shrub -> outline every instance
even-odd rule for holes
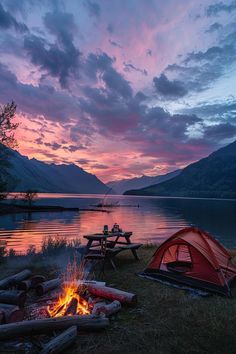
[[[0,244],[0,263],[3,263],[5,259],[6,254],[7,256],[6,246],[6,242],[1,241]]]
[[[50,255],[63,251],[71,249],[75,249],[74,248],[79,246],[80,244],[80,240],[78,239],[67,240],[66,237],[62,237],[57,235],[58,236],[48,236],[43,240],[41,250],[42,254],[46,255]]]
[[[8,255],[11,259],[12,258],[16,256],[16,252],[12,247],[10,250],[9,248]]]
[[[35,256],[36,254],[36,249],[35,245],[31,245],[33,244],[29,245],[28,250],[27,248],[26,254],[29,256]]]

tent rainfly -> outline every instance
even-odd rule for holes
[[[193,287],[229,296],[231,295],[230,284],[236,276],[236,267],[231,261],[231,256],[227,250],[216,240],[210,234],[193,227],[188,227],[179,231],[166,240],[155,252],[151,261],[147,267],[141,275],[149,278],[167,280],[187,285]]]

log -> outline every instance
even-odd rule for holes
[[[46,278],[44,276],[40,275],[35,275],[30,279],[21,281],[18,285],[18,289],[21,290],[25,291],[29,291],[29,290],[34,288],[39,284],[43,282],[45,282]]]
[[[74,282],[74,283],[79,286],[81,285],[85,285],[85,286],[90,284],[91,285],[106,286],[106,283],[104,282],[92,280],[80,279],[79,279]],[[72,282],[66,281],[65,280],[63,284],[67,285],[71,283]]]
[[[109,287],[98,286],[94,285],[87,285],[89,292],[93,295],[104,298],[112,300],[118,300],[120,303],[132,306],[137,304],[137,295],[117,289]]]
[[[4,313],[1,309],[0,312],[0,324],[4,323]]]
[[[4,323],[13,323],[22,321],[24,317],[24,314],[22,310],[20,310],[18,306],[11,305],[5,304],[0,303],[0,312],[3,312],[4,316]],[[16,326],[18,325],[17,323]]]
[[[69,346],[73,344],[76,339],[77,335],[77,328],[76,326],[72,326],[54,338],[46,344],[39,354],[57,354],[68,348]]]
[[[31,288],[35,288],[38,284],[45,282],[46,280],[45,276],[41,275],[34,275],[31,279]]]
[[[14,275],[8,277],[1,280],[0,281],[0,289],[6,289],[11,286],[16,284],[23,280],[24,280],[31,276],[32,272],[30,270],[26,269]]]
[[[49,291],[54,289],[59,286],[63,283],[63,280],[59,278],[58,278],[48,281],[44,282],[37,285],[35,289],[37,294],[37,295],[41,296]]]
[[[96,309],[95,314],[99,314],[103,313],[108,317],[120,311],[121,309],[121,303],[118,301],[116,300],[109,304],[102,305]]]
[[[104,307],[106,304],[104,301],[103,302],[99,302],[95,303],[92,310],[92,314],[99,314],[100,312],[100,308]]]
[[[46,333],[56,330],[66,329],[72,326],[77,326],[78,330],[85,331],[93,331],[105,329],[109,324],[109,319],[105,317],[95,316],[94,315],[82,316],[76,315],[74,316],[58,317],[35,320],[22,321],[18,323],[4,324],[0,326],[0,340],[15,338],[21,336],[30,336],[35,334]]]
[[[72,298],[72,299],[69,304],[66,310],[65,315],[66,316],[71,315],[75,315],[77,312],[77,308],[78,300],[76,298]]]
[[[20,282],[17,287],[18,289],[26,292],[26,291],[30,290],[31,286],[31,280],[29,279],[30,280],[25,280]]]
[[[10,304],[17,305],[20,307],[23,307],[25,303],[26,299],[26,294],[24,291],[14,290],[4,290],[0,291],[0,303]]]

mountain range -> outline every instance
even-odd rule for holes
[[[124,194],[131,195],[149,195],[168,196],[191,197],[223,198],[236,198],[236,141],[214,152],[207,157],[189,165],[182,170],[179,175],[167,181],[137,190],[130,190],[125,192]]]
[[[142,177],[138,177],[130,179],[123,179],[121,180],[108,182],[107,185],[108,186],[118,194],[122,194],[128,190],[133,189],[138,189],[142,188],[159,183],[166,181],[178,175],[181,171],[182,170],[177,170],[166,174],[152,177],[143,175]]]
[[[103,194],[108,192],[109,188],[94,175],[85,171],[81,168],[74,164],[49,164],[23,156],[15,150],[9,150],[8,153],[10,163],[10,167],[8,169],[8,173],[16,179],[17,181],[16,185],[12,191],[21,192],[29,190],[35,190],[39,192],[64,193]]]

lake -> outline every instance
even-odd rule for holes
[[[25,252],[31,243],[39,249],[44,238],[50,235],[66,236],[68,239],[79,238],[84,243],[83,235],[90,233],[101,232],[106,223],[111,228],[115,222],[119,224],[122,229],[128,231],[133,231],[132,240],[136,242],[149,243],[160,243],[175,232],[182,228],[189,226],[196,226],[210,233],[224,245],[228,247],[236,248],[236,200],[224,200],[151,197],[129,196],[107,196],[104,203],[114,203],[119,202],[123,207],[110,208],[110,213],[86,211],[76,212],[72,211],[60,212],[46,212],[28,213],[5,215],[0,217],[0,240],[6,240],[8,249],[13,248],[18,252]],[[46,194],[40,193],[35,203],[37,205],[60,205],[66,207],[93,208],[93,206],[103,200],[105,196],[97,195]]]

